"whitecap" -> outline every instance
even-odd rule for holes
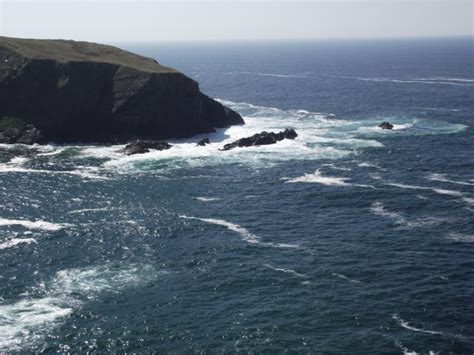
[[[268,264],[264,264],[264,266],[271,269],[275,271],[292,274],[298,277],[303,278],[307,278],[308,276],[304,274],[299,273],[294,270],[274,267]]]
[[[37,244],[37,241],[33,238],[14,238],[2,243],[0,243],[0,250],[1,250],[14,247],[20,244],[29,244],[33,243]]]
[[[21,226],[28,229],[36,229],[48,231],[56,231],[64,228],[68,226],[68,224],[63,224],[53,223],[41,220],[30,221],[26,220],[22,220],[10,219],[0,218],[0,226],[9,226],[16,225]]]
[[[404,355],[420,355],[416,351],[410,350],[404,346],[399,341],[395,341],[395,344],[402,350]],[[431,355],[431,351],[430,354]]]
[[[464,81],[445,79],[430,79],[426,78],[404,79],[393,78],[379,77],[361,77],[339,76],[330,76],[331,78],[355,80],[371,82],[393,83],[402,84],[418,84],[441,85],[466,86],[474,86],[470,81]]]
[[[431,190],[439,194],[446,195],[454,196],[459,197],[464,195],[463,193],[459,191],[442,189],[436,188],[431,188]]]
[[[44,338],[62,319],[81,307],[86,301],[94,299],[104,292],[117,292],[124,288],[135,286],[149,282],[165,272],[155,270],[151,265],[130,265],[126,267],[119,267],[110,265],[96,267],[61,270],[47,283],[40,282],[30,293],[37,293],[36,297],[25,298],[12,303],[4,302],[0,303],[0,346],[0,352],[17,351],[24,350]]]
[[[253,72],[240,71],[236,72],[229,72],[224,74],[229,75],[243,75],[260,76],[264,76],[280,78],[297,78],[299,79],[304,78],[308,78],[308,76],[307,75],[299,74],[285,74],[271,73]]]
[[[206,202],[219,201],[220,199],[221,198],[209,197],[195,197],[195,199],[202,202]]]
[[[400,318],[398,314],[394,314],[392,317],[392,319],[396,320],[399,324],[403,328],[417,332],[435,335],[439,335],[443,334],[442,332],[429,330],[414,327],[410,325],[409,324],[409,323]]]
[[[281,248],[298,248],[301,246],[294,244],[278,243],[262,242],[259,237],[254,234],[250,232],[245,228],[233,223],[223,220],[219,219],[205,218],[201,218],[183,215],[178,216],[184,219],[196,220],[207,223],[217,225],[223,226],[239,235],[241,239],[251,244]]]
[[[36,154],[39,156],[54,156],[59,154],[65,151],[67,149],[65,148],[61,148],[55,149],[55,147],[51,147],[51,149],[42,153]]]
[[[453,180],[448,178],[445,174],[441,174],[433,173],[434,174],[430,174],[427,178],[428,180],[444,182],[454,184],[469,186],[474,186],[474,183],[470,182]]]
[[[337,165],[330,163],[332,164],[324,164],[321,166],[327,166],[334,170],[346,171],[350,171],[352,170],[351,168],[343,167],[335,166]]]
[[[90,212],[105,212],[117,210],[121,210],[121,208],[103,207],[101,208],[91,208],[72,210],[67,213],[70,214],[78,214]]]
[[[354,279],[348,277],[344,275],[339,273],[334,273],[333,271],[332,275],[340,278],[350,282],[360,284],[361,282],[361,281]]]
[[[350,186],[351,184],[347,182],[350,178],[340,177],[323,176],[318,169],[313,173],[306,174],[302,176],[291,179],[287,178],[282,178],[283,180],[287,180],[286,183],[317,183],[329,186]]]
[[[474,243],[474,235],[468,235],[456,233],[452,233],[448,235],[448,239],[449,239],[456,242],[467,243]]]
[[[395,212],[386,210],[385,206],[380,202],[374,202],[370,208],[371,212],[375,214],[383,217],[387,217],[390,219],[394,220],[396,223],[401,224],[406,224],[406,218],[400,213]]]

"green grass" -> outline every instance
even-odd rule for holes
[[[138,70],[155,73],[176,73],[175,69],[163,66],[156,62],[154,59],[145,57],[111,46],[88,42],[81,42],[69,40],[53,40],[25,39],[6,37],[0,36],[0,47],[4,47],[25,57],[36,59],[50,59],[62,62],[76,62],[80,61],[109,63],[134,68]]]

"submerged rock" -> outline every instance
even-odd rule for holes
[[[234,148],[241,147],[257,146],[264,145],[274,144],[284,139],[295,139],[298,135],[294,129],[284,129],[286,130],[277,133],[265,131],[254,135],[253,136],[240,139],[232,143],[226,144],[221,150],[225,151],[230,150]]]
[[[204,146],[208,144],[210,144],[210,142],[209,138],[206,138],[199,140],[197,143],[198,146]]]
[[[127,155],[140,154],[146,153],[150,151],[150,149],[161,150],[166,150],[171,148],[173,146],[166,142],[153,140],[136,140],[131,142],[126,145],[124,149],[118,151]]]
[[[381,123],[378,127],[382,129],[386,129],[390,130],[393,129],[394,125],[387,121],[385,121]]]
[[[110,46],[93,43],[61,40],[43,40],[0,37],[0,119],[7,117],[17,117],[23,122],[34,126],[47,141],[64,142],[102,142],[106,143],[125,142],[135,138],[152,139],[182,138],[214,131],[214,128],[245,123],[240,115],[200,92],[198,83],[172,68],[162,66],[153,59],[144,57]],[[8,143],[18,139],[17,132],[2,132],[1,140]],[[29,130],[21,141],[31,142],[37,139],[38,132]]]

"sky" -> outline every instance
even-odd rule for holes
[[[474,36],[474,0],[324,0],[302,1],[250,1],[234,0],[214,1],[190,0],[186,1],[134,0],[55,0],[0,0],[0,35],[15,37],[36,38],[61,38],[112,43],[125,42],[137,42],[235,40],[284,40],[424,37]]]

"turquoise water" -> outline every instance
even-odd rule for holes
[[[472,353],[474,349],[473,300],[474,292],[474,166],[473,149],[474,73],[472,40],[376,41],[372,42],[240,43],[124,45],[128,49],[156,58],[162,64],[175,66],[200,82],[201,89],[241,113],[248,124],[210,134],[211,146],[195,147],[197,139],[174,141],[170,150],[128,157],[115,153],[119,146],[0,146],[0,352],[57,351],[138,352],[198,351],[209,352],[242,352],[377,353]],[[270,146],[219,152],[224,143],[265,130],[278,130],[295,127],[300,137]],[[394,131],[381,131],[376,126],[385,119],[395,124]]]

